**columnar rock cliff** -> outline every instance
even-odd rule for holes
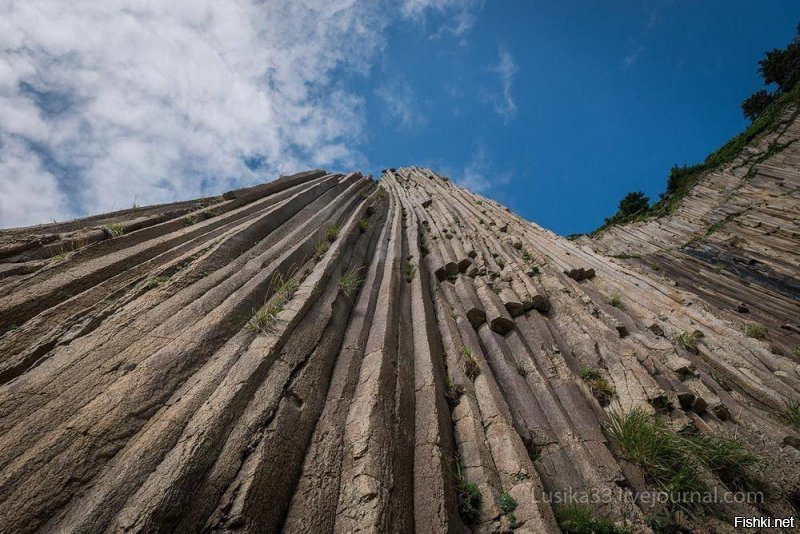
[[[779,135],[795,137],[785,150],[753,164],[754,153],[702,182],[671,218],[611,230],[596,240],[568,241],[429,170],[413,167],[387,170],[378,183],[357,173],[344,175],[310,171],[214,198],[124,211],[76,221],[0,232],[0,528],[3,532],[202,531],[372,532],[559,531],[555,493],[588,491],[606,496],[591,511],[631,531],[650,531],[658,510],[631,498],[653,487],[652,478],[610,432],[612,416],[637,411],[656,415],[676,431],[734,438],[762,458],[750,472],[765,498],[758,504],[726,503],[714,511],[681,518],[689,528],[724,530],[734,515],[796,516],[800,500],[800,440],[784,411],[800,398],[798,270],[798,154],[793,143],[799,126],[792,122]],[[721,494],[740,488],[736,480],[709,472],[707,483]],[[767,328],[753,338],[744,333],[757,322]]]

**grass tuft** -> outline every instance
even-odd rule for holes
[[[611,399],[616,392],[615,387],[604,378],[598,370],[587,368],[581,368],[579,372],[579,377],[588,384],[593,395],[602,406],[607,406],[611,401]]]
[[[196,214],[189,214],[184,217],[184,224],[188,226],[193,225],[198,222],[198,218]]]
[[[481,495],[476,483],[468,483],[461,481],[457,486],[457,504],[459,512],[463,520],[469,525],[475,524],[479,520],[481,505]]]
[[[414,263],[406,262],[404,266],[404,276],[406,281],[410,283],[414,278],[417,271],[417,267]]]
[[[339,281],[339,290],[349,299],[360,287],[363,283],[364,279],[360,274],[361,268],[357,269],[354,268],[342,275]]]
[[[499,497],[498,501],[501,511],[508,517],[511,528],[516,528],[517,521],[514,512],[516,510],[518,503],[508,492],[503,492]]]
[[[767,331],[766,327],[758,323],[754,323],[745,325],[744,332],[747,337],[753,338],[758,340],[762,340],[765,338]]]
[[[328,240],[322,240],[316,244],[315,249],[314,258],[317,260],[321,259],[327,252],[330,248],[330,244]]]
[[[327,241],[332,243],[338,238],[341,228],[339,225],[331,225],[326,228],[325,231]]]
[[[300,283],[294,276],[288,276],[279,272],[273,277],[272,284],[273,295],[263,307],[259,309],[253,309],[251,317],[245,327],[249,331],[257,333],[267,333],[272,331],[277,323],[277,315],[285,309],[285,305],[293,298],[295,292],[299,289]]]
[[[468,347],[462,347],[462,355],[464,359],[464,367],[465,373],[469,379],[474,381],[480,373],[480,368],[478,363],[471,351]]]
[[[793,400],[784,401],[785,406],[784,407],[779,414],[781,418],[790,425],[796,428],[800,429],[800,401],[792,399]]]
[[[625,306],[620,295],[618,294],[613,294],[608,298],[608,303],[612,306],[619,309],[623,309],[626,307]]]
[[[445,396],[452,411],[452,409],[460,402],[460,398],[464,393],[465,389],[463,385],[453,382],[449,377],[445,379],[445,388],[446,386]]]
[[[253,309],[252,315],[246,326],[249,331],[256,333],[268,333],[273,329],[277,321],[277,316],[284,308],[284,302],[277,300],[271,300],[264,308],[258,309]]]
[[[357,223],[359,228],[362,233],[366,231],[368,229],[369,225],[369,220],[366,218],[360,218]]]
[[[697,341],[703,335],[698,335],[699,331],[689,332],[685,331],[678,336],[677,339],[678,344],[686,350],[694,354],[698,354],[699,352]]]
[[[560,507],[556,511],[556,517],[562,532],[565,534],[625,534],[629,532],[629,529],[617,527],[609,517],[605,516],[596,518],[588,507],[577,505],[568,505]]]
[[[117,237],[123,235],[124,231],[123,225],[118,223],[112,223],[105,225],[105,227],[112,237]]]
[[[165,276],[157,276],[149,279],[146,284],[146,289],[151,289],[155,288],[169,280],[169,277]]]
[[[709,488],[703,476],[715,475],[730,487],[740,488],[751,485],[752,478],[746,469],[761,460],[740,441],[723,437],[675,432],[666,420],[652,416],[639,408],[626,413],[612,415],[608,428],[610,435],[617,441],[628,460],[641,467],[648,481],[658,490],[670,494],[669,505],[672,509],[694,510],[700,505],[689,497],[705,494]]]

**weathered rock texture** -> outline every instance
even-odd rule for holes
[[[0,233],[0,529],[4,532],[198,531],[289,532],[489,532],[509,528],[512,522],[498,502],[505,491],[516,500],[516,529],[525,533],[559,531],[545,492],[594,490],[611,496],[597,510],[636,531],[648,531],[646,510],[631,503],[630,493],[647,489],[642,473],[622,455],[605,428],[610,413],[638,408],[668,416],[675,427],[736,436],[767,458],[759,470],[769,497],[760,506],[731,505],[731,515],[792,516],[800,499],[799,438],[778,413],[800,395],[798,273],[798,154],[792,145],[749,168],[757,153],[705,179],[672,218],[612,230],[594,241],[569,242],[426,169],[412,167],[386,171],[379,185],[367,177],[312,171],[218,197]],[[483,499],[478,519],[468,527],[457,510],[464,483],[476,483]],[[613,385],[613,393],[598,391],[580,375],[589,368]],[[745,337],[742,328],[753,321],[768,326],[764,341]],[[677,341],[683,332],[703,332],[692,351]],[[793,122],[780,134],[779,143],[798,136]],[[710,531],[727,527],[711,518]],[[633,256],[623,261],[602,253]]]

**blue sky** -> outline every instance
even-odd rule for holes
[[[619,199],[630,190],[642,190],[656,199],[673,164],[698,162],[746,125],[739,108],[740,101],[761,86],[755,67],[765,50],[787,45],[800,18],[797,1],[700,1],[333,0],[176,0],[169,2],[79,0],[9,0],[0,19],[0,227],[34,224],[130,207],[211,195],[313,167],[378,174],[382,168],[414,164],[432,167],[468,187],[499,200],[523,216],[562,234],[592,230],[615,211]]]
[[[591,231],[616,210],[619,199],[630,190],[642,190],[655,200],[665,187],[667,172],[674,163],[697,163],[746,125],[739,108],[740,101],[761,86],[755,65],[765,50],[786,45],[793,36],[800,14],[797,2],[704,2],[504,1],[486,3],[462,39],[429,36],[446,21],[431,17],[425,27],[405,25],[390,26],[383,61],[370,84],[405,88],[413,94],[409,122],[389,114],[379,92],[367,93],[369,138],[363,149],[375,173],[385,166],[424,164],[461,177],[469,166],[486,181],[479,184],[485,194],[502,202],[524,217],[560,233]],[[496,68],[502,52],[510,55],[516,67],[509,91],[517,112],[503,115],[496,108],[503,87]]]

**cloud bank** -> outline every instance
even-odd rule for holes
[[[382,43],[374,38],[388,22],[377,2],[315,0],[225,1],[197,0],[101,2],[97,1],[0,0],[0,180],[0,226],[24,225],[126,207],[200,195],[309,166],[351,166],[361,156],[350,148],[363,130],[362,99],[331,81],[338,68],[365,72]]]

